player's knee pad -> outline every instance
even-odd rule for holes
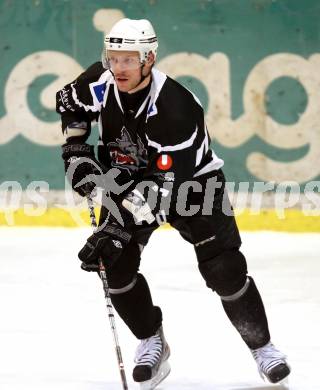
[[[217,292],[218,295],[223,296],[230,296],[236,293],[244,287],[247,279],[247,264],[244,255],[237,249],[225,251],[214,257],[206,260],[199,263],[199,269],[208,287]]]
[[[110,294],[117,295],[125,293],[133,289],[136,284],[138,279],[138,275],[136,274],[128,274],[130,275],[124,274],[113,274],[109,276],[108,275],[108,280],[109,290]]]
[[[123,252],[119,258],[114,264],[109,267],[106,267],[106,272],[109,288],[111,294],[121,294],[126,292],[130,290],[134,287],[137,282],[137,278],[140,261],[140,251],[138,243],[129,243],[129,245],[124,248]]]

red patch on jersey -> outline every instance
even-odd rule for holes
[[[158,169],[163,170],[167,170],[171,168],[173,163],[173,162],[172,158],[168,155],[166,154],[164,154],[160,156],[157,161],[157,165]]]
[[[132,157],[127,155],[119,150],[115,149],[110,150],[110,154],[115,164],[120,165],[135,165],[136,163],[136,162]]]

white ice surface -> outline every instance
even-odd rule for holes
[[[76,254],[90,233],[90,229],[0,228],[0,390],[122,390],[101,283],[97,276],[80,270]],[[168,390],[263,390],[268,389],[279,390],[284,387],[265,384],[258,375],[255,363],[246,347],[226,318],[217,296],[207,289],[198,271],[192,246],[184,242],[176,231],[159,231],[154,234],[144,252],[141,270],[148,279],[153,295],[154,302],[162,307],[164,318],[164,329],[172,351],[171,363],[172,372],[159,389]],[[243,237],[243,251],[247,257],[250,273],[255,279],[265,302],[273,341],[277,347],[287,353],[292,369],[288,388],[295,390],[320,390],[318,370],[320,361],[320,234],[245,233]],[[131,381],[132,361],[137,342],[117,316],[116,321],[130,390],[139,388]]]

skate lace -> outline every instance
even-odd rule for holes
[[[160,359],[162,351],[162,343],[161,339],[159,335],[154,335],[149,338],[142,340],[138,346],[136,352],[134,362],[139,365],[143,365],[154,366]]]
[[[280,364],[286,364],[286,356],[281,352],[275,348],[273,344],[270,342],[265,346],[251,351],[253,356],[257,363],[260,375],[267,374],[276,366]]]

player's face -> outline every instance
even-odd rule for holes
[[[138,52],[126,51],[108,51],[108,59],[109,66],[114,75],[115,81],[119,90],[122,92],[127,92],[135,88],[141,79],[141,69],[142,65],[140,61],[139,54]]]

